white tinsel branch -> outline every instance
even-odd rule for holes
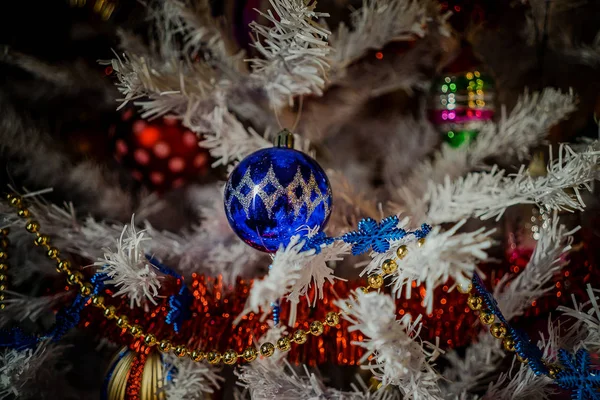
[[[139,307],[143,304],[144,300],[148,300],[154,304],[157,304],[154,297],[158,295],[158,290],[161,286],[157,270],[146,258],[143,244],[150,239],[144,236],[144,231],[136,232],[133,217],[129,227],[125,226],[117,243],[116,250],[108,248],[103,249],[105,255],[100,260],[94,263],[104,273],[110,278],[104,283],[114,285],[119,289],[113,296],[120,296],[125,295],[129,298],[131,307],[135,306]]]
[[[11,398],[20,398],[26,393],[32,394],[32,387],[36,388],[36,383],[41,374],[47,374],[48,370],[54,372],[56,368],[55,364],[58,358],[62,356],[64,346],[57,346],[44,341],[34,350],[30,349],[21,351],[7,348],[0,351],[0,399]]]
[[[598,142],[583,152],[576,152],[567,145],[560,145],[558,158],[549,161],[546,177],[531,177],[523,165],[518,173],[507,176],[495,166],[489,173],[472,173],[453,182],[447,177],[443,185],[431,185],[422,201],[430,207],[424,220],[434,224],[456,221],[474,216],[483,219],[500,218],[508,206],[519,204],[535,204],[547,210],[581,211],[584,205],[579,192],[582,188],[590,190],[590,183],[599,177],[598,172],[599,157]],[[569,189],[575,194],[568,194]]]
[[[515,157],[520,160],[525,158],[531,148],[539,144],[548,134],[549,129],[568,116],[576,107],[576,99],[572,92],[565,94],[558,90],[551,88],[546,88],[541,93],[537,92],[532,94],[525,93],[507,116],[505,107],[501,107],[501,117],[497,123],[487,123],[479,131],[476,141],[464,148],[455,149],[447,145],[443,145],[441,151],[435,154],[432,160],[425,161],[417,167],[410,178],[400,190],[400,196],[408,203],[418,207],[420,200],[427,188],[428,182],[441,183],[448,177],[453,180],[477,168],[481,167],[487,158],[499,155],[503,157]]]
[[[0,314],[0,327],[6,326],[10,321],[22,321],[26,320],[35,321],[39,319],[45,313],[52,315],[52,307],[71,293],[66,292],[60,293],[56,295],[33,297],[10,291],[4,291],[5,298],[2,302],[5,307]]]
[[[272,106],[278,108],[287,103],[291,104],[294,96],[313,94],[321,95],[325,82],[324,76],[329,68],[326,58],[330,50],[326,40],[330,32],[315,23],[315,19],[329,15],[315,11],[315,2],[307,2],[303,0],[269,0],[272,9],[265,13],[255,10],[263,17],[269,21],[269,26],[264,26],[254,21],[249,24],[256,36],[254,45],[263,58],[251,58],[252,78],[264,88]]]
[[[587,292],[589,300],[584,302],[579,302],[572,296],[574,306],[571,308],[563,306],[558,306],[558,311],[562,312],[565,316],[570,317],[574,322],[569,329],[569,335],[575,337],[577,341],[575,344],[575,351],[582,347],[593,353],[600,353],[600,307],[598,301],[597,290],[593,289],[588,283]]]
[[[402,319],[396,321],[396,310],[394,300],[389,296],[381,293],[371,292],[366,294],[361,291],[354,291],[349,299],[336,301],[335,304],[343,311],[342,316],[352,324],[348,329],[351,332],[359,329],[366,337],[361,341],[352,343],[365,349],[365,353],[359,363],[368,362],[361,367],[370,370],[374,375],[385,386],[394,384],[407,399],[441,399],[437,381],[440,377],[433,369],[431,363],[439,353],[435,345],[429,350],[424,348],[418,337],[420,329],[420,316],[412,322],[409,315],[405,315]]]
[[[334,50],[331,57],[332,68],[336,74],[340,74],[345,68],[365,55],[367,51],[374,49],[381,49],[391,41],[403,41],[417,37],[425,36],[425,27],[430,17],[428,13],[428,2],[411,0],[363,0],[362,7],[354,11],[351,15],[350,29],[343,23],[339,25],[338,29],[331,37],[329,41]]]
[[[180,358],[168,353],[164,360],[164,376],[172,375],[172,379],[168,380],[164,390],[167,400],[190,400],[197,399],[201,393],[212,393],[220,387],[220,382],[224,380],[218,373],[219,372],[214,366],[204,363],[197,363],[187,358]]]
[[[269,134],[266,131],[263,137],[251,128],[246,129],[241,122],[222,105],[216,107],[209,113],[204,118],[207,128],[199,131],[203,133],[203,140],[200,141],[199,145],[210,150],[211,155],[215,160],[212,166],[216,167],[220,165],[225,165],[239,161],[251,153],[262,148],[271,147],[272,145],[265,137]]]
[[[269,309],[271,303],[285,296],[291,303],[292,310],[290,314],[290,327],[295,323],[295,308],[302,296],[314,303],[319,299],[323,299],[323,286],[326,281],[333,282],[337,277],[333,275],[333,269],[328,266],[328,262],[341,260],[350,250],[350,245],[338,242],[328,246],[323,246],[320,252],[316,253],[315,249],[302,251],[305,242],[301,240],[301,236],[297,235],[292,237],[288,245],[279,249],[274,256],[269,273],[261,280],[255,281],[248,298],[244,312],[238,317],[237,322],[244,315],[250,312],[257,312]],[[315,288],[315,295],[312,300],[308,295],[308,290],[313,284]]]
[[[520,315],[528,308],[532,301],[540,297],[553,288],[546,285],[557,272],[561,270],[567,263],[565,256],[570,249],[573,239],[572,235],[579,229],[579,227],[567,232],[565,225],[559,225],[558,217],[555,212],[550,224],[540,229],[540,236],[531,258],[523,272],[509,282],[510,276],[506,275],[502,278],[494,290],[498,305],[507,320]]]
[[[399,298],[404,294],[409,300],[413,282],[419,285],[424,284],[426,291],[423,301],[427,309],[427,313],[431,313],[433,308],[433,294],[435,288],[447,282],[450,277],[457,283],[466,287],[471,279],[478,263],[487,259],[486,250],[492,246],[491,234],[495,231],[482,228],[473,232],[456,233],[467,221],[463,220],[447,231],[442,231],[439,226],[434,227],[427,237],[424,243],[420,245],[413,241],[405,243],[401,241],[392,243],[388,252],[375,255],[361,274],[383,273],[381,268],[386,259],[395,259],[396,251],[400,245],[405,245],[408,251],[403,259],[397,262],[398,268],[392,278],[392,291]]]

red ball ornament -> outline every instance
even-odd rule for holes
[[[158,192],[162,192],[179,187],[187,182],[196,180],[208,172],[210,157],[208,151],[199,147],[197,135],[187,129],[176,119],[172,117],[165,117],[150,121],[135,118],[133,110],[127,110],[123,115],[123,120],[127,123],[122,127],[114,129],[114,156],[119,163],[131,171],[132,176]]]

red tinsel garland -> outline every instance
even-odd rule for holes
[[[183,324],[179,333],[175,334],[172,326],[164,323],[168,307],[166,296],[162,302],[146,311],[140,308],[130,309],[126,298],[111,299],[121,312],[128,316],[130,322],[141,325],[145,332],[151,332],[161,339],[167,338],[175,344],[182,344],[207,351],[232,349],[240,351],[258,340],[270,327],[255,314],[247,314],[236,327],[231,323],[243,310],[253,281],[240,280],[232,287],[225,287],[221,280],[194,274],[190,286],[194,297],[192,318]],[[450,282],[434,292],[436,303],[433,314],[423,315],[423,327],[421,335],[424,340],[433,341],[439,336],[442,347],[448,348],[461,347],[471,342],[480,330],[478,319],[466,305],[464,296],[456,291],[448,292]],[[362,349],[351,343],[364,339],[359,331],[348,332],[348,323],[343,320],[337,328],[326,328],[322,336],[312,337],[303,345],[293,345],[289,358],[291,362],[313,365],[332,363],[340,365],[356,365],[363,354]],[[589,246],[582,244],[580,250],[572,253],[570,266],[554,279],[555,290],[532,304],[524,316],[537,316],[556,309],[557,304],[570,304],[570,296],[564,295],[564,286],[569,284],[568,293],[585,299],[585,285],[596,272]],[[308,329],[309,322],[316,319],[323,320],[326,313],[334,309],[333,300],[348,297],[349,291],[364,284],[362,280],[350,282],[337,281],[324,287],[324,297],[314,309],[305,302],[298,304],[296,328]],[[98,309],[87,307],[83,316],[84,325],[112,341],[137,348],[142,345],[140,341],[132,341],[131,335],[116,327],[114,321],[107,321]],[[515,254],[510,265],[504,267],[493,264],[479,266],[494,286],[504,274],[522,272],[530,254]],[[412,299],[400,299],[396,300],[398,319],[407,313],[416,316],[426,312],[421,302],[426,290],[422,287],[415,287]],[[289,303],[283,300],[281,310],[281,320],[284,324],[289,318]]]

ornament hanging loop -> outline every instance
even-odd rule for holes
[[[284,129],[278,133],[274,140],[274,145],[275,147],[284,148],[288,148],[293,149],[294,147],[294,143],[295,139],[293,133],[291,132],[287,129]]]

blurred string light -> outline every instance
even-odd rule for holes
[[[99,15],[103,21],[107,21],[111,18],[117,6],[117,2],[109,0],[67,0],[71,8],[91,8],[95,14]]]

